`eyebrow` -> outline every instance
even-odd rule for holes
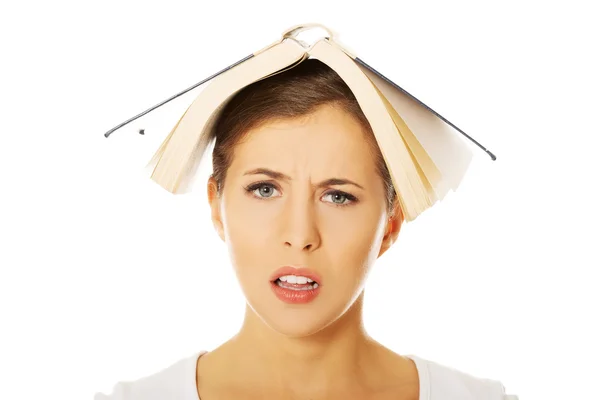
[[[265,168],[257,168],[245,172],[243,176],[261,174],[266,175],[274,179],[279,180],[290,181],[292,178],[280,172]],[[363,186],[362,186],[357,183],[347,179],[339,178],[331,178],[321,182],[317,184],[317,187],[323,187],[337,185],[343,185],[348,184],[353,185],[361,189],[365,190]]]

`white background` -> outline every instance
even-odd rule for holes
[[[316,21],[332,28],[352,51],[485,145],[499,157],[494,163],[478,148],[471,170],[459,190],[404,228],[396,245],[380,259],[367,286],[366,325],[372,336],[401,354],[414,354],[476,375],[499,380],[522,399],[598,398],[600,330],[598,173],[599,113],[598,11],[591,10],[594,2],[472,1],[402,1],[328,2],[324,1],[272,2],[95,1],[7,2],[0,7],[1,55],[0,72],[0,268],[0,399],[91,399],[96,391],[109,392],[115,382],[149,375],[196,351],[214,348],[237,331],[245,308],[223,244],[212,230],[203,183],[195,194],[171,196],[145,176],[144,167],[185,108],[202,89],[196,89],[106,137],[102,133],[279,38],[289,26]],[[208,159],[198,177],[204,181],[210,172]]]

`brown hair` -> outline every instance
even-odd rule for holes
[[[247,86],[234,95],[224,108],[215,125],[215,134],[216,138],[212,156],[213,162],[213,177],[218,184],[217,193],[221,195],[225,183],[227,171],[232,162],[234,147],[242,141],[248,132],[268,120],[300,117],[311,113],[319,106],[327,104],[339,107],[353,116],[363,126],[366,137],[376,161],[378,171],[382,179],[386,195],[388,213],[392,212],[396,193],[392,180],[370,125],[351,90],[335,71],[317,59],[307,59],[290,69]]]

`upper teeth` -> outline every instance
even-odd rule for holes
[[[311,283],[315,282],[311,279],[303,276],[288,275],[286,276],[282,276],[279,278],[281,281],[290,283],[295,284],[302,284]]]

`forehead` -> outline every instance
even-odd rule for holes
[[[245,140],[239,143],[234,152],[234,159],[230,168],[245,168],[249,166],[264,167],[272,166],[278,168],[287,168],[290,173],[308,171],[325,174],[346,173],[356,173],[368,174],[376,171],[371,149],[362,125],[351,115],[338,108],[327,105],[319,108],[312,114],[298,118],[290,119],[272,120],[249,132]]]

